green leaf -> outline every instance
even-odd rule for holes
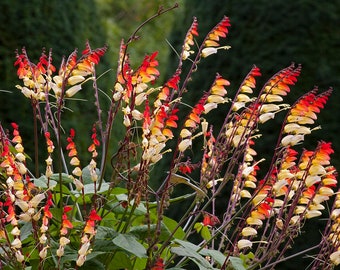
[[[42,188],[43,189],[47,189],[47,185],[48,179],[47,180],[46,176],[42,176],[39,178],[33,179],[33,181],[36,187]],[[57,184],[57,182],[51,179],[50,178],[49,187],[50,189],[54,189]]]
[[[89,184],[85,184],[84,187],[84,192],[87,196],[89,194],[93,194],[95,193],[94,184],[93,182]],[[103,193],[107,191],[110,187],[110,184],[108,183],[102,183],[101,188],[100,190],[97,190],[97,193]],[[98,188],[98,185],[97,186]]]
[[[200,233],[201,230],[204,225],[200,222],[196,222],[198,223],[195,223],[194,228],[198,234],[199,233]]]
[[[28,223],[24,223],[24,224],[20,229],[20,237],[21,241],[23,241],[28,237],[32,235],[32,223],[30,222]]]
[[[184,176],[173,173],[170,177],[170,183],[177,184],[183,184],[187,185],[196,191],[197,195],[199,198],[203,198],[207,196],[203,190],[199,188],[196,184],[191,183],[189,178],[185,177]]]
[[[85,166],[87,167],[83,168],[82,173],[82,177],[84,184],[84,185],[93,183],[93,180],[92,180],[89,168],[89,166]],[[99,169],[96,169],[96,173],[99,177],[100,173]]]
[[[165,216],[163,216],[163,222],[164,224],[170,232],[173,232],[178,225],[178,223],[174,220]],[[185,233],[182,228],[183,227],[179,227],[176,231],[173,237],[177,239],[183,239],[185,237]]]
[[[117,252],[113,258],[107,266],[107,270],[111,270],[126,269],[133,269],[132,262],[130,256],[125,253],[121,252]]]
[[[85,195],[87,195],[94,194],[95,192],[94,184],[92,181],[92,183],[84,185],[84,191]],[[107,191],[110,187],[110,184],[108,183],[102,183],[101,188],[100,190],[96,190],[97,193],[103,193]],[[74,190],[73,189],[72,194],[75,194],[76,196],[80,196],[82,191]],[[98,185],[97,186],[98,188]]]
[[[61,175],[63,184],[72,183],[73,183],[73,178],[69,175],[65,173],[62,173]],[[52,177],[51,175],[50,180],[55,180],[53,181],[59,182],[59,173],[54,173],[56,174],[52,174]]]
[[[226,256],[224,254],[217,250],[213,250],[204,248],[200,252],[201,255],[205,256],[209,256],[215,260],[218,264],[222,266],[224,263],[226,259]]]
[[[203,226],[200,232],[200,233],[204,240],[210,240],[211,238],[211,234],[209,229],[208,226]]]
[[[214,269],[208,262],[205,258],[200,255],[196,250],[189,249],[184,247],[173,247],[172,249],[171,247],[171,252],[180,256],[186,257],[193,261],[200,269]]]
[[[180,256],[188,257],[191,260],[201,269],[214,269],[204,257],[199,253],[200,247],[189,242],[184,241],[177,239],[174,241],[182,246],[180,247],[175,247],[171,248],[171,252],[172,252]]]
[[[203,249],[200,247],[189,242],[184,241],[177,239],[174,241],[179,244],[183,247],[183,250],[176,248],[176,247],[171,249],[171,250],[176,249],[175,250],[174,254],[175,253],[181,256],[187,256],[193,258],[194,258],[194,262],[201,268],[202,267],[210,267],[206,269],[215,269],[209,264],[205,258],[205,256],[209,256],[213,258],[219,265],[223,265],[226,259],[226,257],[220,252],[216,250],[212,250],[204,248]],[[183,252],[185,253],[178,253],[175,252]]]
[[[132,235],[124,234],[120,234],[112,240],[113,243],[119,247],[131,253],[140,258],[145,257],[147,257],[146,250],[144,246],[138,242],[134,236]]]
[[[230,257],[229,260],[232,266],[235,270],[246,270],[246,268],[244,267],[242,259],[238,257]]]
[[[112,189],[110,193],[113,194],[117,195],[120,194],[127,194],[127,192],[128,192],[126,188],[118,187],[116,187]]]

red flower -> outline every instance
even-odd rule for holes
[[[219,221],[218,217],[206,212],[204,212],[203,217],[202,225],[203,224],[205,226],[214,226],[220,224],[220,219]]]
[[[154,265],[151,269],[152,270],[164,270],[165,268],[164,263],[162,258],[158,258]]]
[[[212,29],[208,35],[208,36],[204,43],[206,47],[216,47],[220,45],[217,41],[219,41],[220,37],[223,38],[225,38],[228,33],[228,27],[231,25],[228,17],[224,16],[222,20]]]

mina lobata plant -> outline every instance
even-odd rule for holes
[[[79,57],[77,50],[62,61],[59,70],[52,63],[52,52],[43,52],[37,64],[31,62],[25,49],[17,53],[15,62],[22,84],[16,87],[33,104],[36,153],[43,144],[46,148],[46,160],[40,160],[37,152],[33,163],[26,152],[18,124],[14,123],[7,130],[2,124],[0,131],[0,166],[1,182],[0,225],[0,265],[2,269],[138,269],[194,269],[190,261],[200,269],[274,269],[278,264],[291,258],[286,253],[300,234],[307,219],[319,219],[323,212],[327,217],[320,244],[294,255],[299,256],[312,251],[316,252],[309,269],[331,269],[340,264],[339,221],[340,201],[337,188],[337,173],[331,162],[332,147],[330,142],[319,141],[314,149],[302,149],[298,147],[315,128],[317,116],[331,95],[332,89],[320,93],[317,88],[306,93],[291,106],[283,101],[299,78],[301,66],[293,64],[276,72],[261,88],[257,87],[257,78],[262,75],[259,67],[253,66],[232,98],[226,93],[230,83],[222,74],[216,74],[209,89],[201,89],[202,95],[197,104],[183,104],[182,98],[191,91],[189,82],[194,72],[199,72],[199,62],[231,47],[223,44],[230,26],[229,17],[223,17],[199,43],[196,39],[198,35],[198,19],[194,19],[185,36],[176,71],[163,83],[159,81],[157,52],[146,55],[139,67],[131,67],[128,50],[139,29],[126,41],[121,43],[116,76],[112,77],[113,89],[102,93],[99,89],[96,68],[108,47],[93,49],[88,42]],[[88,126],[91,131],[91,144],[87,147],[88,161],[82,156],[85,151],[77,147],[85,135],[77,133],[77,122],[67,135],[62,131],[63,113],[69,104],[69,99],[74,97],[88,80],[93,82],[93,91],[98,120]],[[279,115],[286,112],[268,170],[263,171],[261,153],[256,153],[256,145],[261,143],[261,125]],[[219,106],[226,112],[220,130],[215,130],[208,122],[206,116]],[[166,178],[151,182],[150,173],[165,158],[169,159]],[[120,141],[110,135],[115,127],[125,128],[125,135]],[[200,156],[193,161],[191,147],[202,141]],[[178,219],[168,218],[166,210],[173,207],[178,208]],[[174,191],[188,185],[190,192],[177,198]],[[103,112],[100,100],[109,98],[111,106]],[[332,196],[335,200],[328,214],[324,209]],[[190,106],[190,112],[184,117],[180,116],[185,106]],[[178,202],[189,201],[186,208],[179,208]],[[151,20],[169,10],[160,9]],[[46,171],[39,175],[39,167],[44,163]],[[109,144],[117,144],[114,153]],[[223,207],[216,205],[224,198]],[[182,69],[185,62],[190,69]],[[34,164],[35,173],[29,169]],[[194,171],[199,177],[192,178]]]

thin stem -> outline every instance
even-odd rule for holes
[[[35,155],[34,160],[35,158],[35,177],[38,178],[39,176],[39,149],[38,134],[37,111],[38,102],[34,99],[32,99],[33,114],[34,134],[34,146],[35,152],[34,150]]]

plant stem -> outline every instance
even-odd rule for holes
[[[38,159],[39,159],[38,155],[39,151],[38,137],[38,133],[37,114],[37,110],[38,102],[34,99],[32,99],[33,115],[34,133],[34,140],[35,158],[34,156],[35,162],[34,160],[35,168],[35,177],[38,178],[39,176],[39,163]]]

